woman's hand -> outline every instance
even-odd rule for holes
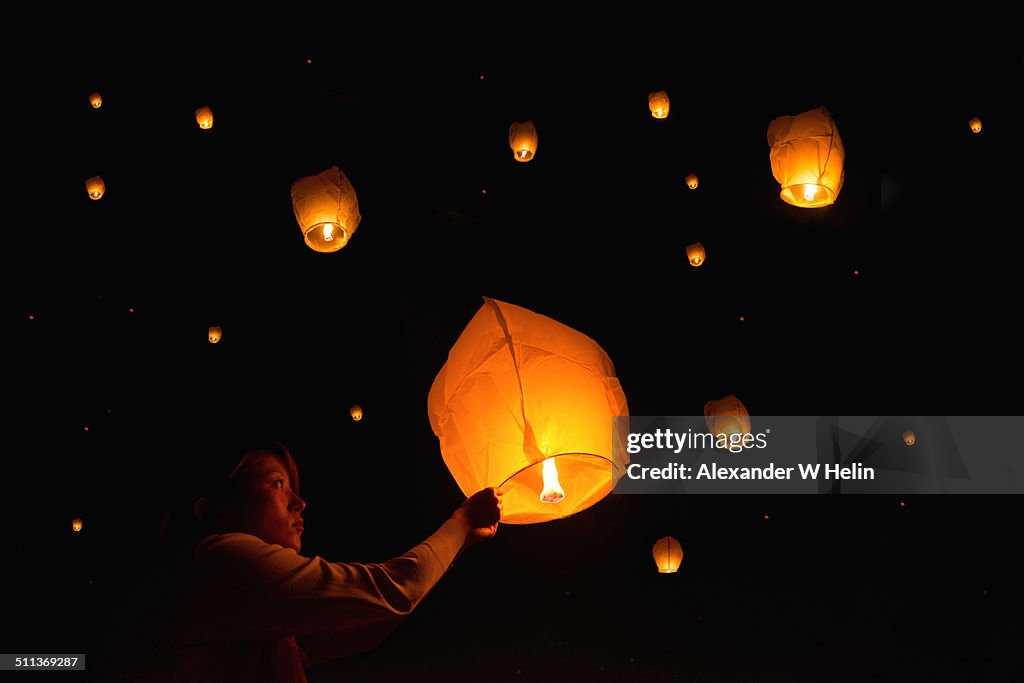
[[[480,541],[490,539],[496,534],[502,510],[502,493],[496,487],[491,487],[482,490],[470,497],[454,512],[452,517],[462,523],[466,529],[465,545],[468,546]]]

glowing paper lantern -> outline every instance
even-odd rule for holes
[[[904,432],[902,436],[904,441],[907,446],[913,446],[916,442],[916,435],[913,431],[908,429],[908,430]]]
[[[363,411],[359,405],[355,405],[350,408],[350,415],[354,421],[360,421],[363,417]]]
[[[85,184],[89,197],[94,200],[98,200],[105,194],[105,184],[100,176],[96,176],[87,180]]]
[[[89,96],[89,102],[94,109],[99,109],[102,105],[102,96],[97,92],[95,92]]]
[[[291,185],[291,194],[294,212],[308,246],[317,252],[328,253],[338,251],[346,245],[356,230],[361,219],[355,190],[349,180],[337,167],[333,166],[320,174],[299,179]]]
[[[975,117],[969,121],[969,126],[973,133],[980,133],[982,129],[982,123],[979,118]]]
[[[706,258],[706,253],[704,248],[700,242],[699,242],[686,246],[687,258],[692,266],[698,267],[702,265]]]
[[[680,543],[674,538],[670,536],[665,536],[657,541],[654,545],[652,553],[657,566],[659,573],[673,573],[677,572],[683,558],[683,552]]]
[[[83,522],[81,518],[76,518],[72,520],[72,528],[75,533],[82,531],[83,527]]]
[[[740,400],[735,395],[729,395],[721,399],[709,401],[704,408],[704,413],[709,431],[717,437],[721,435],[742,434],[749,434],[751,430],[750,414]]]
[[[509,142],[514,154],[515,159],[520,162],[527,162],[531,160],[536,152],[538,144],[538,134],[531,120],[524,122],[511,124],[509,131]]]
[[[196,120],[201,129],[210,129],[213,125],[213,115],[212,110],[208,107],[201,107],[195,111]]]
[[[648,98],[649,107],[652,117],[658,119],[663,119],[667,117],[670,105],[669,98],[665,90],[649,93]]]
[[[508,303],[487,298],[452,348],[428,395],[428,413],[434,433],[438,436],[443,459],[463,492],[468,496],[485,487],[501,486],[504,492],[502,522],[519,524],[536,523],[568,516],[592,506],[611,491],[629,459],[625,446],[613,449],[612,417],[629,415],[627,404],[610,359],[594,340],[550,318]]]
[[[794,116],[782,116],[773,120],[768,127],[768,142],[771,148],[770,158],[773,175],[781,186],[781,198],[786,202],[798,207],[815,208],[833,204],[839,195],[844,179],[843,168],[845,153],[838,131],[828,110],[822,106]]]
[[[694,174],[689,174],[685,179],[686,184],[689,189],[694,190],[698,187],[698,177]]]
[[[218,326],[210,326],[208,332],[208,339],[210,343],[215,344],[221,340],[222,336],[222,328]]]

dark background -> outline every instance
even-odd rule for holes
[[[15,66],[40,89],[33,125],[8,134],[26,152],[24,205],[10,210],[6,263],[15,275],[7,372],[15,405],[9,590],[5,652],[86,652],[94,673],[109,665],[146,612],[147,578],[158,574],[160,514],[192,472],[198,447],[229,436],[268,431],[290,445],[300,466],[307,524],[303,551],[337,561],[380,561],[404,552],[439,526],[463,498],[443,463],[425,411],[429,385],[484,294],[548,315],[594,338],[612,357],[633,415],[696,415],[709,400],[735,392],[756,415],[995,415],[1020,413],[1019,315],[1021,51],[980,31],[952,39],[859,36],[801,48],[799,34],[757,41],[716,40],[692,25],[674,40],[541,42],[523,56],[499,29],[466,41],[453,35],[340,50],[316,40],[216,46],[208,37],[181,35],[170,44],[75,42]],[[496,539],[464,554],[420,608],[376,651],[323,666],[310,680],[1007,680],[1019,674],[1019,498],[967,496],[612,496],[572,518],[535,526],[503,526]],[[806,211],[782,203],[770,169],[765,132],[771,119],[828,106],[846,147],[846,182],[834,207]],[[290,183],[336,164],[351,179],[364,220],[347,248],[325,256],[305,247],[291,208]],[[506,138],[510,122],[529,119],[540,133],[535,160],[516,164]],[[686,556],[679,574],[658,575],[650,546],[667,533],[681,540]],[[650,118],[646,94],[664,88],[672,99],[667,120]],[[100,173],[108,188],[101,202],[87,199],[83,180]],[[684,246],[700,240],[708,251],[704,267],[689,267]],[[192,112],[204,104],[214,111],[214,129],[199,131]],[[220,344],[205,341],[210,324],[224,327]],[[695,192],[682,183],[690,171],[701,179]],[[95,112],[86,99],[95,90],[105,99]],[[357,402],[366,414],[358,424],[347,413]],[[72,517],[85,518],[84,533],[71,534]],[[980,136],[967,129],[973,115],[984,121]]]

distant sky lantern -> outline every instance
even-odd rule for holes
[[[628,406],[609,357],[593,339],[550,318],[511,304],[487,298],[451,349],[428,394],[428,414],[434,433],[438,436],[443,459],[462,491],[469,495],[485,487],[500,486],[504,492],[502,522],[520,524],[544,522],[574,514],[597,503],[610,492],[627,464],[626,446],[613,448],[613,416],[628,416]]]
[[[83,520],[80,518],[74,518],[72,521],[72,528],[74,532],[78,532],[82,531],[83,527]]]
[[[833,204],[839,195],[844,179],[843,168],[845,153],[838,131],[828,110],[822,106],[794,116],[782,116],[773,120],[768,127],[768,142],[771,148],[770,159],[773,175],[781,186],[780,196],[786,203],[805,208],[816,208]]]
[[[704,413],[709,432],[716,436],[735,434],[749,434],[751,430],[751,423],[748,411],[739,399],[733,395],[729,395],[721,399],[709,401],[705,406]]]
[[[221,340],[222,336],[222,328],[218,326],[210,326],[208,332],[208,339],[210,343],[215,344]]]
[[[666,90],[649,93],[648,98],[649,107],[652,117],[658,119],[662,119],[666,118],[669,112],[670,103]]]
[[[687,258],[692,266],[698,267],[702,265],[706,259],[706,253],[704,248],[700,242],[699,242],[686,246]]]
[[[685,179],[686,184],[689,189],[694,190],[698,187],[698,179],[696,175],[691,173]]]
[[[515,159],[520,162],[529,162],[534,156],[538,146],[538,135],[536,129],[531,121],[512,123],[509,129],[509,143],[514,153]]]
[[[213,125],[213,114],[210,108],[205,106],[196,110],[195,113],[196,119],[198,124],[201,129],[210,129]]]
[[[683,559],[683,552],[680,543],[674,538],[670,536],[665,536],[657,541],[654,545],[652,553],[657,566],[659,573],[676,573]]]
[[[363,417],[363,410],[359,405],[355,405],[350,408],[350,415],[353,420],[359,422]]]
[[[91,105],[94,109],[99,109],[102,105],[102,96],[97,92],[90,94],[89,101]]]
[[[335,166],[317,175],[301,178],[291,185],[291,194],[294,212],[308,246],[317,252],[328,253],[338,251],[346,245],[356,230],[361,220],[355,191],[347,176]]]
[[[902,436],[905,444],[908,446],[913,446],[916,442],[916,435],[913,431],[908,429],[908,430],[904,432]]]
[[[970,120],[969,123],[970,129],[975,133],[980,133],[982,129],[982,123],[979,118],[975,117]]]
[[[100,176],[96,176],[87,180],[85,184],[89,197],[94,200],[98,200],[105,194],[105,184]]]

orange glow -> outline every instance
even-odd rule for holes
[[[669,112],[670,105],[669,98],[666,91],[658,91],[648,94],[648,102],[652,117],[658,119],[662,119],[666,118]]]
[[[686,184],[689,189],[694,190],[698,187],[698,179],[696,175],[691,173],[685,179]]]
[[[33,314],[29,314],[28,318],[30,321],[35,319]]]
[[[908,429],[908,430],[904,432],[902,436],[904,443],[908,446],[913,446],[916,442],[916,435],[913,431]]]
[[[837,129],[829,111],[824,106],[793,116],[782,116],[773,120],[768,127],[768,142],[771,148],[770,159],[773,175],[781,186],[780,196],[786,202],[792,205],[805,208],[816,208],[833,204],[839,195],[844,179],[844,163],[845,151]]]
[[[358,227],[361,220],[355,191],[349,180],[337,167],[333,167],[316,175],[302,178],[292,183],[291,192],[294,213],[307,245],[315,251],[323,253],[335,252],[346,246]]]
[[[709,401],[705,406],[704,413],[709,431],[717,437],[721,435],[742,434],[749,434],[751,430],[750,416],[742,402],[735,395],[731,394],[721,399]]]
[[[105,184],[103,180],[100,176],[94,176],[86,181],[86,187],[89,197],[93,200],[98,200],[105,194]]]
[[[904,501],[900,501],[899,504],[900,507],[905,507],[905,503]]]
[[[99,109],[102,105],[102,96],[97,92],[95,92],[90,95],[89,99],[91,106],[95,109]]]
[[[201,129],[210,129],[213,125],[213,115],[212,110],[208,107],[201,107],[195,111],[195,116],[198,124]]]
[[[763,516],[764,520],[769,520],[769,515],[766,514]]]
[[[973,133],[980,133],[982,129],[982,123],[979,118],[975,117],[969,121],[969,126]]]
[[[536,129],[531,121],[512,123],[509,129],[509,144],[514,153],[514,158],[520,162],[529,162],[534,156],[538,146],[538,135]]]
[[[652,553],[655,562],[658,568],[659,573],[676,573],[683,559],[683,552],[680,543],[674,538],[670,536],[665,536],[657,541],[653,546]]]
[[[208,339],[210,343],[215,344],[221,340],[222,336],[222,328],[218,326],[210,326],[208,330]]]
[[[74,532],[81,532],[84,526],[83,522],[81,518],[74,518],[72,521],[72,528]]]
[[[359,405],[355,405],[350,408],[350,415],[353,420],[357,422],[363,418],[363,410]]]
[[[564,490],[561,488],[558,477],[558,472],[555,463],[555,458],[549,458],[543,461],[542,470],[543,485],[544,487],[540,495],[541,502],[548,503],[560,503],[565,497]]]
[[[691,265],[697,267],[701,266],[706,261],[706,251],[700,242],[699,242],[686,246],[687,258]]]

